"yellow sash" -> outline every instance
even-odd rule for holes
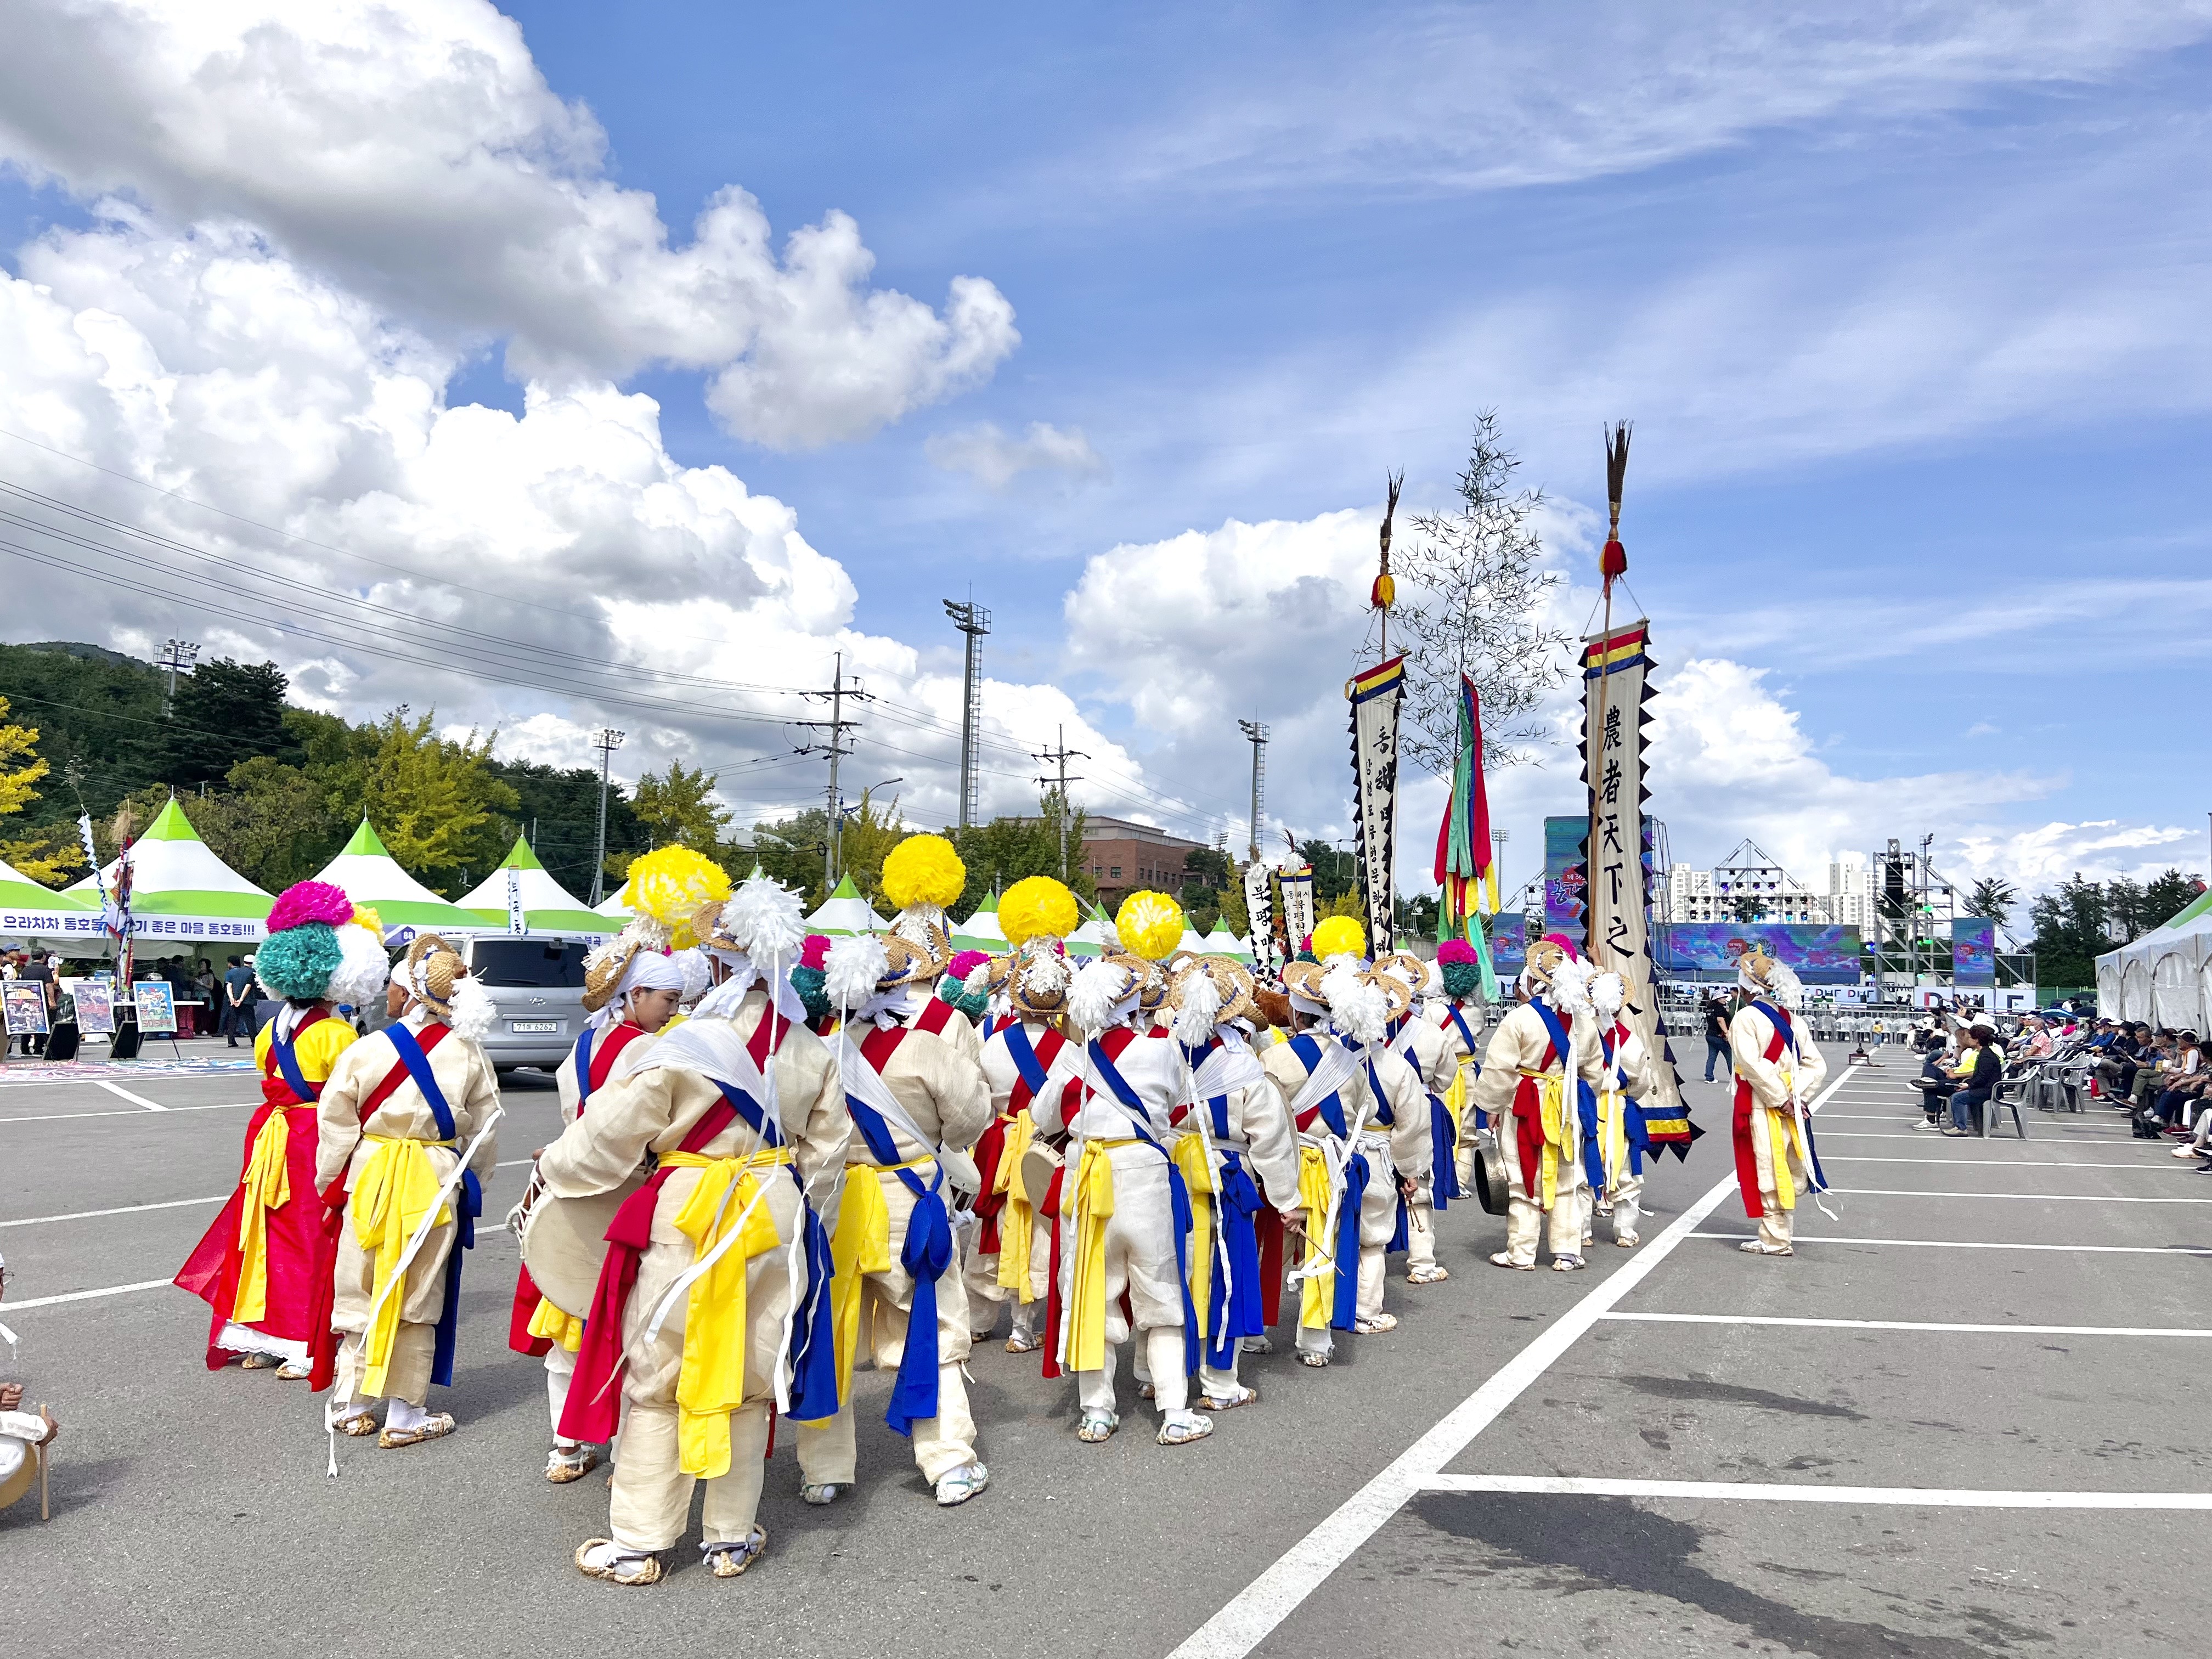
[[[240,1221],[240,1267],[231,1318],[240,1324],[252,1324],[266,1317],[266,1274],[267,1212],[282,1207],[289,1199],[288,1158],[289,1132],[286,1109],[281,1108],[270,1113],[257,1134],[242,1181],[244,1194]]]
[[[1035,1301],[1030,1263],[1036,1216],[1020,1178],[1020,1165],[1034,1138],[1036,1128],[1026,1107],[1010,1119],[995,1173],[993,1193],[1006,1195],[1000,1216],[1000,1249],[995,1281],[1002,1287],[1016,1291],[1021,1304]]]
[[[1795,1209],[1797,1195],[1788,1154],[1794,1150],[1801,1162],[1808,1161],[1804,1142],[1794,1112],[1786,1106],[1780,1108],[1762,1108],[1754,1113],[1754,1121],[1765,1144],[1778,1206],[1788,1212]],[[1795,1086],[1791,1068],[1781,1068],[1782,1083],[1786,1091]]]
[[[1627,1166],[1628,1139],[1626,1128],[1625,1094],[1619,1091],[1599,1091],[1597,1096],[1601,1157],[1608,1195],[1616,1191]]]
[[[526,1328],[532,1337],[550,1339],[573,1354],[580,1350],[585,1320],[567,1313],[542,1295]]]
[[[694,1262],[704,1257],[744,1218],[738,1240],[688,1291],[683,1352],[677,1391],[679,1416],[679,1469],[708,1480],[728,1473],[731,1464],[729,1414],[744,1404],[748,1336],[747,1289],[750,1259],[776,1249],[781,1241],[768,1206],[751,1203],[759,1188],[755,1171],[790,1164],[793,1154],[788,1146],[761,1150],[744,1158],[715,1158],[678,1150],[660,1155],[660,1168],[698,1169],[702,1173],[690,1195],[672,1219],[672,1225],[694,1241]]]
[[[440,1201],[441,1178],[428,1152],[430,1146],[448,1144],[366,1134],[363,1139],[373,1149],[353,1189],[352,1207],[356,1240],[363,1251],[374,1253],[372,1297],[380,1299],[375,1320],[363,1338],[364,1371],[357,1394],[372,1399],[386,1393],[388,1367],[405,1297],[404,1285],[387,1288],[413,1232],[435,1206],[437,1225],[452,1221],[450,1206]]]
[[[1103,1370],[1106,1315],[1105,1231],[1115,1206],[1113,1170],[1108,1153],[1112,1148],[1137,1144],[1135,1138],[1085,1140],[1073,1185],[1075,1224],[1075,1245],[1066,1315],[1066,1370],[1076,1371]],[[1064,1183],[1062,1200],[1064,1215],[1070,1189]]]
[[[896,1170],[931,1166],[934,1158],[927,1155],[897,1165],[854,1164],[848,1167],[836,1230],[831,1242],[833,1264],[832,1303],[840,1402],[849,1400],[865,1278],[867,1274],[888,1272],[893,1265],[890,1250],[890,1220],[884,1182],[896,1180]]]
[[[1454,1127],[1454,1146],[1457,1146],[1462,1133],[1469,1091],[1469,1079],[1473,1063],[1471,1057],[1462,1056],[1457,1063],[1453,1080],[1443,1097],[1443,1102]]]
[[[1306,1264],[1310,1269],[1316,1260],[1328,1264],[1301,1279],[1299,1325],[1305,1329],[1324,1329],[1330,1325],[1334,1309],[1335,1267],[1331,1251],[1334,1242],[1325,1236],[1332,1187],[1326,1158],[1321,1147],[1301,1145],[1299,1149],[1298,1200],[1307,1216],[1305,1236]]]
[[[1535,1081],[1539,1086],[1540,1123],[1544,1142],[1540,1157],[1540,1207],[1547,1212],[1554,1207],[1559,1164],[1565,1136],[1565,1073],[1522,1068],[1519,1076]],[[1526,1175],[1523,1171],[1524,1191]]]
[[[1213,1264],[1212,1236],[1215,1195],[1218,1191],[1215,1170],[1203,1137],[1195,1130],[1181,1135],[1170,1147],[1174,1161],[1182,1174],[1191,1201],[1194,1225],[1188,1247],[1188,1281],[1201,1337],[1210,1337],[1209,1309],[1212,1270]]]

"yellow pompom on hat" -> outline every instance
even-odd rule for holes
[[[1018,946],[1031,939],[1041,938],[1064,939],[1079,926],[1079,911],[1074,896],[1064,884],[1051,877],[1032,876],[1013,883],[1001,896],[997,912],[1000,924],[1011,945]]]
[[[965,889],[966,871],[951,842],[942,836],[918,833],[900,842],[885,858],[882,870],[882,890],[884,898],[899,910],[924,905],[940,910],[957,902]]]
[[[1158,891],[1139,890],[1128,895],[1118,908],[1114,927],[1124,950],[1152,963],[1160,963],[1174,953],[1180,945],[1187,924],[1180,904],[1171,897]]]
[[[1311,947],[1316,959],[1325,964],[1333,957],[1345,955],[1364,958],[1365,954],[1365,934],[1357,919],[1346,916],[1334,916],[1324,919],[1315,927],[1311,937]]]
[[[685,949],[696,944],[694,921],[703,906],[724,903],[732,896],[731,879],[721,867],[692,849],[679,845],[658,848],[635,858],[629,867],[625,898],[632,910],[639,915],[650,918],[668,932],[668,949]]]

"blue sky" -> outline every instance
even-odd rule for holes
[[[935,602],[969,586],[997,611],[992,673],[1061,688],[1156,787],[1218,817],[1242,800],[1235,714],[1257,708],[1308,734],[1276,759],[1284,811],[1319,830],[1341,811],[1327,702],[1362,633],[1352,614],[1335,649],[1205,681],[1218,718],[1154,720],[1120,657],[1077,647],[1093,618],[1066,611],[1078,583],[1115,612],[1108,639],[1145,633],[1142,557],[1116,587],[1109,550],[1377,507],[1384,471],[1404,467],[1414,504],[1444,501],[1475,410],[1495,406],[1534,483],[1558,498],[1561,569],[1586,585],[1603,420],[1638,421],[1625,535],[1662,662],[1731,665],[1682,689],[1675,778],[1655,782],[1680,854],[1706,862],[1751,832],[1801,866],[1881,835],[1942,834],[1954,866],[2040,884],[2069,866],[2203,866],[2204,791],[2190,780],[2208,616],[2205,107],[2212,13],[2205,5],[1751,7],[1492,7],[747,8],[551,3],[507,7],[550,91],[597,118],[613,184],[651,194],[674,242],[726,185],[757,198],[777,240],[841,210],[875,260],[866,283],[943,308],[956,276],[985,278],[1010,303],[1020,343],[991,368],[856,437],[803,448],[745,441],[708,405],[708,368],[628,363],[611,378],[659,401],[660,441],[683,467],[722,466],[795,512],[805,539],[851,576],[854,627],[913,647],[917,670],[942,671],[954,642]],[[445,400],[523,410],[498,325],[456,330],[382,301],[459,353]],[[0,188],[0,243],[84,215],[84,168],[60,182]],[[1575,767],[1567,757],[1500,787],[1510,812],[1571,809]],[[1052,463],[991,481],[953,464],[1042,424]]]

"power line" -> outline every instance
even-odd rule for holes
[[[1072,751],[1066,747],[1063,726],[1057,728],[1058,742],[1054,749],[1036,753],[1035,758],[1057,765],[1054,814],[1056,821],[1061,881],[1068,880],[1068,854],[1066,833],[1069,813],[1068,783],[1082,780],[1079,774],[1072,779],[1066,768],[1070,758],[1087,759],[1091,757],[1083,751]],[[1054,782],[1054,777],[1038,777],[1040,785]]]

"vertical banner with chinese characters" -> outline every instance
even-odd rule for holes
[[[1583,754],[1590,806],[1585,895],[1586,951],[1598,968],[1620,972],[1627,984],[1627,1022],[1652,1055],[1664,1057],[1644,1103],[1647,1117],[1672,1118],[1680,1115],[1679,1082],[1659,1018],[1649,938],[1643,809],[1647,798],[1642,752],[1648,685],[1648,624],[1641,619],[1630,626],[1586,639],[1583,657],[1585,718]]]
[[[1403,691],[1403,656],[1367,668],[1346,684],[1346,693],[1352,706],[1352,758],[1355,778],[1355,832],[1370,952],[1376,957],[1393,950],[1395,919],[1395,843],[1397,802],[1399,719]]]

